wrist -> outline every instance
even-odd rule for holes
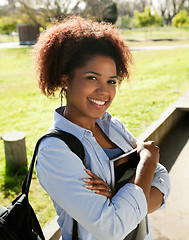
[[[147,149],[143,149],[140,153],[140,159],[139,163],[140,165],[144,165],[144,166],[152,168],[152,171],[154,167],[154,172],[157,167],[158,162],[160,161],[158,161],[159,157],[156,162],[156,156],[155,156]]]

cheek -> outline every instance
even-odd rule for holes
[[[115,99],[116,93],[116,86],[113,90],[112,88],[111,95],[111,101],[113,101],[114,97]]]
[[[91,90],[90,86],[88,86],[88,85],[81,82],[77,84],[74,84],[76,85],[70,87],[69,95],[70,95],[72,99],[73,97],[78,99],[78,101],[83,100],[81,99],[86,99],[86,97],[90,94]]]

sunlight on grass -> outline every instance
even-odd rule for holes
[[[145,39],[158,38],[156,39],[163,38],[172,38],[185,37],[189,37],[189,28],[184,28],[168,27],[164,26],[166,27],[148,27],[140,28],[126,29],[122,30],[122,33],[126,40],[127,39],[138,39],[142,38]]]

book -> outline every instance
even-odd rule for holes
[[[112,177],[112,186],[116,192],[123,186],[124,186],[133,175],[139,162],[140,158],[137,152],[137,150],[136,148],[115,158],[110,160],[110,163],[112,171],[114,174]]]

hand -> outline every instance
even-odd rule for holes
[[[159,147],[155,145],[155,142],[153,141],[149,141],[147,142],[137,142],[137,149],[139,156],[140,154],[140,159],[142,159],[146,161],[149,161],[156,166],[157,166],[157,165],[159,161]]]
[[[92,178],[85,178],[84,181],[88,184],[85,184],[85,187],[93,191],[94,193],[99,194],[111,199],[114,195],[114,194],[111,189],[108,185],[108,184],[103,181],[105,180],[103,180],[89,170],[87,169],[85,169],[86,173]]]

